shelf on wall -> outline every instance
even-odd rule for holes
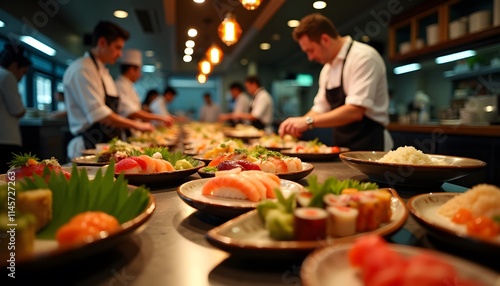
[[[496,65],[494,66],[482,67],[476,70],[474,70],[463,72],[448,71],[444,72],[444,77],[445,77],[452,80],[458,80],[470,78],[475,77],[481,75],[491,74],[496,73],[500,73],[500,65]]]

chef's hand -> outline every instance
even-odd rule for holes
[[[173,125],[175,119],[171,116],[167,115],[161,117],[161,121],[165,126],[169,127]]]
[[[282,137],[286,134],[289,134],[293,136],[298,138],[301,137],[302,133],[307,130],[308,130],[308,126],[306,122],[305,117],[290,117],[280,124],[279,131],[278,131],[280,136]]]
[[[136,129],[140,131],[154,131],[155,128],[154,127],[151,123],[147,122],[145,122],[135,121],[135,124],[134,129]]]

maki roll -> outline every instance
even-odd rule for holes
[[[294,221],[295,239],[299,241],[320,240],[325,239],[326,237],[327,212],[321,208],[305,207],[307,208],[296,208],[294,211]]]

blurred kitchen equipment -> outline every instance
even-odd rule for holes
[[[494,0],[493,9],[493,25],[495,26],[499,26],[500,24],[500,0]]]
[[[425,43],[423,39],[419,38],[417,39],[416,40],[415,45],[415,49],[418,49],[416,50],[423,48],[425,45]]]
[[[470,14],[469,19],[469,32],[471,33],[479,31],[486,28],[491,25],[491,11],[487,10],[481,10]]]
[[[399,44],[399,48],[400,54],[404,54],[410,52],[411,50],[411,45],[410,41],[406,41]]]
[[[486,95],[484,96],[470,96],[465,103],[464,108],[460,110],[460,118],[463,124],[482,125],[487,125],[491,122],[495,120],[497,116],[497,112],[498,104],[496,95]]]
[[[429,46],[437,44],[439,41],[439,27],[437,23],[436,24],[432,24],[427,26],[426,28],[427,38],[427,45]]]

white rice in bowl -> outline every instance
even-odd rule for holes
[[[400,147],[393,151],[388,151],[384,156],[377,160],[377,162],[390,163],[406,164],[419,165],[435,165],[439,163],[433,162],[429,156],[425,154],[421,151],[412,146],[403,146],[405,147]]]
[[[464,193],[454,197],[445,203],[438,209],[438,213],[451,219],[461,208],[469,210],[475,216],[486,215],[484,216],[491,217],[500,215],[500,188],[493,185],[483,184],[475,186]]]

